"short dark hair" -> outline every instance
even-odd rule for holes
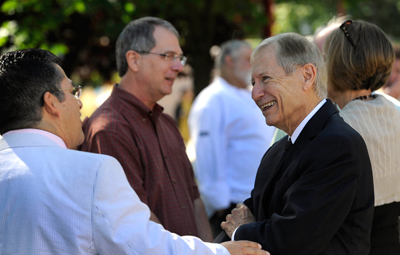
[[[179,40],[179,34],[173,25],[169,22],[165,20],[159,18],[153,17],[144,17],[139,19],[131,21],[124,29],[119,36],[116,45],[116,55],[117,67],[120,77],[124,76],[127,71],[128,66],[126,59],[126,53],[130,50],[148,52],[154,48],[156,44],[153,34],[156,26],[160,26],[165,28],[171,31]]]
[[[42,117],[43,95],[48,91],[55,91],[59,89],[64,76],[55,65],[60,63],[60,59],[48,51],[39,49],[25,49],[6,53],[0,56],[0,135],[8,131],[18,129],[35,127],[41,121]],[[64,101],[64,92],[52,92],[60,101]]]

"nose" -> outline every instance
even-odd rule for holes
[[[172,66],[172,70],[180,72],[183,72],[184,68],[184,67],[181,62],[179,58],[177,58],[174,60],[174,64]]]
[[[261,98],[265,96],[265,92],[263,88],[256,82],[255,82],[253,86],[252,93],[252,97],[255,102],[256,102],[261,99]]]

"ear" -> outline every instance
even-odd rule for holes
[[[128,66],[132,71],[137,72],[139,70],[139,66],[141,58],[141,55],[135,51],[131,50],[128,50],[126,54],[126,59]]]
[[[234,64],[233,58],[231,56],[227,55],[225,57],[225,65],[230,68],[233,68]]]
[[[59,102],[58,98],[49,92],[46,92],[43,97],[44,102],[44,106],[42,108],[44,115],[44,116],[49,115],[57,118],[60,117],[60,112],[59,108],[61,103]]]
[[[313,64],[307,63],[309,64],[305,64],[302,68],[303,80],[303,87],[302,87],[304,91],[309,90],[314,84],[316,77],[317,72],[316,68]]]

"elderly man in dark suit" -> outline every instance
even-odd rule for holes
[[[290,33],[271,37],[263,41],[252,53],[252,82],[253,86],[252,97],[260,108],[268,124],[284,130],[288,135],[273,145],[264,156],[259,167],[251,197],[237,206],[221,225],[229,237],[235,240],[250,240],[258,242],[273,255],[308,254],[360,255],[369,253],[371,228],[374,200],[371,165],[365,144],[361,136],[343,121],[331,101],[326,99],[326,73],[322,57],[316,46],[298,34]]]

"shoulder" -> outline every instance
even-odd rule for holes
[[[111,106],[107,104],[103,104],[96,110],[90,118],[85,119],[82,126],[85,136],[92,136],[99,132],[104,131],[108,133],[113,133],[117,135],[124,131],[130,131],[134,129],[128,121],[123,115],[124,110],[119,111]]]
[[[198,108],[206,108],[212,105],[218,104],[222,99],[226,96],[222,86],[220,83],[214,80],[214,82],[209,85],[200,92],[195,99],[193,103],[193,107]]]
[[[369,158],[366,145],[360,134],[345,122],[343,120],[337,113],[327,123],[323,130],[313,139],[307,149],[307,156],[313,161],[320,162],[323,164],[339,164],[339,162],[347,162],[350,164],[354,164],[358,165],[359,162]],[[353,169],[353,173],[357,171],[357,169]],[[321,162],[322,158],[324,162]]]
[[[106,167],[109,168],[117,168],[121,166],[117,159],[111,156],[107,155],[89,152],[80,151],[67,149],[59,153],[61,158],[64,158],[76,163],[82,171],[89,171]]]

